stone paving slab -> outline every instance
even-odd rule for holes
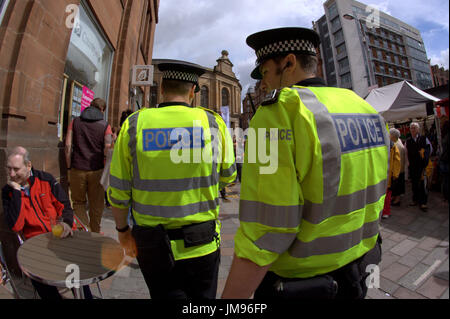
[[[421,263],[419,263],[413,268],[405,275],[398,280],[396,282],[400,285],[410,290],[415,291],[423,282],[426,278],[419,282],[417,282],[421,277],[429,268],[429,266]]]

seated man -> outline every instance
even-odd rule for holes
[[[26,240],[34,236],[51,231],[51,219],[56,219],[56,217],[62,217],[62,221],[63,231],[60,237],[64,238],[72,234],[73,219],[73,211],[67,195],[61,186],[51,174],[41,171],[33,170],[28,151],[22,147],[15,147],[8,156],[7,161],[7,183],[2,190],[2,197],[5,219],[6,223],[11,230],[21,235]],[[47,285],[31,280],[33,285],[42,299],[62,299],[56,287]],[[86,298],[92,298],[89,286],[83,287]]]

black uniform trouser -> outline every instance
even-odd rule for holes
[[[409,173],[410,173],[411,182],[413,195],[413,201],[419,204],[420,205],[426,205],[427,203],[427,197],[428,197],[426,192],[424,182],[421,178],[422,178],[423,170],[421,169],[415,168],[417,169],[410,169]]]
[[[160,270],[152,272],[148,270],[150,262],[159,262],[138,255],[137,260],[149,290],[152,299],[216,299],[220,256],[220,248],[218,250],[205,256],[175,261],[174,267],[169,271]]]
[[[378,241],[373,249],[358,259],[341,268],[326,274],[328,276],[332,278],[337,284],[337,292],[333,297],[323,295],[311,297],[311,294],[306,293],[303,298],[307,299],[364,299],[368,291],[366,280],[370,273],[365,272],[367,264],[378,264],[381,259],[381,236],[379,236]],[[296,281],[296,279],[283,278],[274,273],[269,271],[255,292],[254,299],[281,299],[290,298],[282,296],[275,287],[278,280],[281,280],[285,282]],[[324,291],[329,291],[333,289],[321,289]]]

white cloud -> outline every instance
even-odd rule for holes
[[[438,65],[445,68],[445,69],[449,69],[449,50],[447,47],[447,49],[440,52],[440,56],[436,56],[436,55],[431,56],[431,65]]]

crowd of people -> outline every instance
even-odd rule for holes
[[[136,257],[152,299],[214,299],[216,295],[220,257],[219,193],[226,198],[225,187],[237,178],[241,184],[239,212],[240,224],[235,237],[235,253],[222,298],[287,299],[317,298],[322,299],[362,299],[367,295],[367,265],[380,263],[381,257],[380,217],[389,218],[392,206],[400,205],[405,192],[406,172],[411,181],[412,205],[427,211],[430,158],[433,148],[428,138],[420,133],[420,126],[416,121],[410,124],[410,135],[403,144],[399,130],[393,128],[387,132],[383,119],[369,104],[350,90],[327,87],[322,79],[316,77],[317,61],[315,48],[321,41],[316,32],[304,28],[282,28],[262,31],[247,37],[247,43],[257,54],[257,66],[250,75],[261,82],[261,88],[267,92],[276,90],[270,99],[264,101],[252,120],[251,127],[263,142],[268,136],[260,130],[276,127],[293,133],[278,140],[278,169],[270,174],[261,174],[262,162],[243,162],[221,116],[206,108],[192,106],[194,95],[200,90],[198,80],[205,70],[200,66],[183,61],[158,64],[163,76],[161,87],[162,103],[156,108],[122,112],[119,129],[113,129],[104,119],[106,102],[98,98],[69,125],[65,145],[71,200],[54,177],[47,173],[33,169],[26,149],[17,146],[8,155],[8,182],[1,192],[7,226],[27,239],[50,231],[50,217],[62,217],[63,239],[77,229],[74,213],[91,232],[99,232],[105,203],[111,206],[120,243],[129,256]],[[174,163],[169,155],[171,148],[179,139],[177,128],[193,133],[194,122],[203,136],[200,142],[191,137],[189,148],[201,147],[214,160],[208,161]],[[439,154],[444,196],[448,200],[448,121]],[[60,298],[56,288],[32,281],[41,298]],[[225,157],[220,162],[215,157],[215,148]],[[86,296],[92,296],[88,287],[84,287]],[[355,123],[366,123],[354,130]],[[34,196],[37,191],[49,196]],[[32,207],[45,207],[37,212]]]
[[[400,137],[400,131],[395,128],[390,129],[390,137],[391,141],[390,150],[390,160],[388,180],[388,185],[382,217],[384,219],[389,218],[391,213],[390,206],[400,206],[402,196],[405,192],[405,172],[408,172],[408,178],[411,182],[412,196],[412,201],[408,204],[411,206],[417,206],[425,213],[428,209],[428,192],[431,190],[432,184],[438,184],[437,189],[442,192],[444,201],[448,201],[448,120],[442,126],[441,147],[435,134],[428,137],[421,133],[421,128],[419,122],[411,122],[409,126],[409,133],[404,143]],[[431,156],[434,155],[434,163]]]

